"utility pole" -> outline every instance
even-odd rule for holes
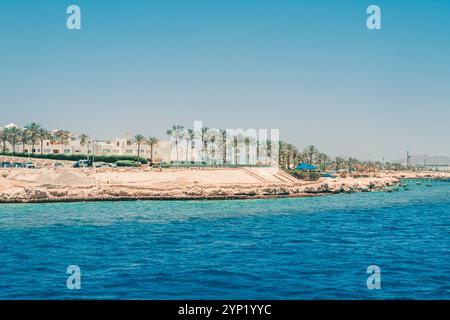
[[[92,152],[93,150],[92,157],[92,167],[95,168],[95,139],[93,138],[93,148]]]
[[[407,153],[407,169],[410,169],[411,165],[411,156],[408,150]]]

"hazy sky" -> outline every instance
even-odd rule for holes
[[[413,154],[450,155],[450,0],[413,1],[409,0],[372,1],[298,0],[187,0],[103,1],[97,0],[47,1],[0,0],[0,125],[12,122],[22,125],[34,120],[49,128],[62,128],[103,138],[121,136],[128,132],[165,137],[165,130],[174,123],[192,127],[194,120],[201,120],[210,128],[279,128],[281,138],[302,148],[310,143],[332,155],[347,155],[367,159],[395,159],[403,156],[408,148]],[[378,4],[382,11],[382,30],[371,31],[366,28],[366,9],[369,4]],[[71,4],[80,5],[82,14],[82,29],[70,31],[66,27],[66,7]]]

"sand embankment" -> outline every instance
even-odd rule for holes
[[[0,169],[0,202],[46,202],[69,201],[119,200],[142,199],[232,199],[310,196],[343,192],[378,190],[386,186],[395,184],[398,180],[394,177],[372,178],[351,178],[325,179],[315,182],[302,181],[286,175],[282,172],[249,172],[245,169],[208,169],[194,170],[190,169],[178,170],[100,169],[68,169]]]
[[[333,178],[322,178],[318,181],[312,182],[299,180],[278,169],[270,168],[220,168],[198,169],[173,169],[129,168],[76,169],[69,166],[57,169],[53,168],[50,162],[46,161],[39,169],[12,168],[0,169],[0,203],[79,201],[93,201],[108,200],[167,199],[181,200],[198,199],[235,199],[314,196],[346,192],[365,192],[376,191],[395,184],[402,178],[450,178],[450,173],[384,172],[358,174],[353,176]]]

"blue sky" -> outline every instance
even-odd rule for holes
[[[417,1],[395,0],[388,1],[212,0],[106,1],[94,0],[55,1],[0,0],[0,125],[13,121],[21,125],[34,120],[49,128],[63,128],[104,138],[123,135],[127,132],[165,137],[164,131],[173,124],[193,126],[193,120],[202,120],[206,126],[217,128],[279,128],[281,138],[302,148],[310,143],[332,155],[350,155],[365,159],[395,159],[403,156],[408,148],[413,154],[450,155],[450,2],[443,0]],[[366,28],[366,7],[371,4],[380,5],[382,12],[382,30],[370,31]],[[82,30],[69,31],[66,27],[66,7],[71,4],[80,5],[82,13]]]

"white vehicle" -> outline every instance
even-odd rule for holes
[[[36,168],[36,166],[31,162],[27,162],[23,165],[25,165],[25,168]]]
[[[111,167],[111,164],[103,162],[95,162],[94,166],[97,168],[107,168]]]

